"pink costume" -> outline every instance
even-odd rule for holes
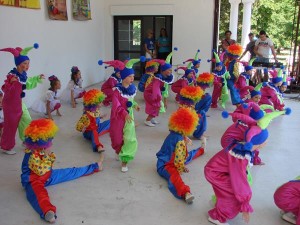
[[[164,91],[164,84],[171,84],[173,80],[173,75],[171,75],[165,78],[162,74],[157,74],[153,76],[155,77],[149,77],[148,80],[151,79],[153,80],[148,84],[148,82],[146,82],[144,93],[144,97],[146,106],[145,110],[146,114],[147,114],[153,117],[158,117],[161,106],[162,94],[161,92]]]
[[[185,77],[182,77],[172,84],[171,89],[175,94],[176,92],[176,101],[179,101],[179,97],[180,91],[182,88],[188,86],[189,84],[188,78],[184,76]]]
[[[222,223],[226,222],[229,219],[233,219],[238,213],[243,212],[254,212],[250,204],[250,200],[252,195],[252,192],[247,179],[247,170],[248,160],[246,157],[238,158],[232,155],[230,151],[223,149],[214,156],[209,161],[206,165],[204,169],[205,177],[211,184],[215,193],[217,200],[215,207],[208,212],[209,215],[212,219],[220,221]]]
[[[214,75],[213,89],[212,98],[212,105],[216,107],[217,107],[217,105],[218,101],[221,96],[222,86],[222,77],[215,74]]]
[[[7,150],[11,150],[15,145],[15,136],[22,114],[22,100],[21,96],[22,90],[22,82],[21,84],[18,80],[14,81],[10,80],[16,77],[13,75],[8,75],[3,86],[2,85],[2,89],[5,94],[3,100],[4,117],[5,118],[4,123],[4,127],[9,127],[9,129],[4,129],[5,133],[4,131],[1,138],[1,148]]]
[[[278,207],[285,212],[289,212],[293,213],[296,217],[296,225],[300,225],[300,177],[298,177],[298,179],[293,180],[286,183],[279,187],[274,194],[274,201],[277,206]]]
[[[281,98],[281,94],[279,91],[279,89],[272,84],[270,83],[267,84],[267,85],[261,88],[261,99],[259,103],[259,105],[266,104],[270,105],[274,107],[274,109],[281,111],[283,110],[285,105],[284,104],[283,100]]]
[[[121,79],[115,76],[115,74],[113,74],[108,80],[104,82],[101,88],[101,90],[106,96],[105,100],[103,102],[104,105],[107,106],[112,102],[113,89],[116,85],[117,84],[121,82]]]
[[[250,78],[248,74],[244,72],[245,73],[241,73],[237,80],[235,84],[235,87],[239,90],[240,98],[243,99],[249,94],[249,88],[247,88],[248,84],[248,82],[249,78]]]

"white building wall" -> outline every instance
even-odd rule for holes
[[[48,76],[54,74],[59,77],[62,83],[62,89],[65,88],[70,78],[70,70],[71,66],[75,65],[79,67],[82,73],[84,81],[84,87],[104,80],[110,71],[104,71],[103,67],[98,66],[97,62],[100,58],[108,60],[113,59],[113,15],[173,15],[173,44],[180,49],[173,57],[173,64],[180,64],[183,60],[193,57],[197,48],[201,49],[200,57],[203,61],[202,66],[200,71],[209,71],[210,65],[205,61],[211,54],[213,35],[213,19],[214,1],[210,0],[190,0],[186,1],[178,0],[167,0],[163,1],[153,0],[91,0],[92,20],[88,21],[77,21],[73,20],[71,12],[71,0],[67,0],[68,15],[69,21],[59,21],[49,20],[46,7],[44,0],[41,0],[41,10],[34,10],[0,6],[0,48],[11,47],[26,47],[36,42],[40,44],[40,48],[36,50],[32,50],[29,54],[31,61],[31,67],[28,72],[29,76],[36,75],[42,73]],[[4,52],[0,52],[0,83],[2,84],[8,71],[15,66],[12,54]],[[49,86],[47,79],[44,83],[33,90],[28,91],[24,101],[29,106],[44,93]]]

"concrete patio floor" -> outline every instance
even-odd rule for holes
[[[208,113],[208,129],[206,133],[209,137],[206,154],[187,165],[191,172],[182,176],[184,180],[190,186],[195,198],[193,205],[186,205],[184,201],[174,198],[167,188],[167,182],[156,173],[156,153],[160,148],[164,139],[168,134],[167,124],[170,113],[176,109],[174,94],[170,95],[168,112],[160,117],[161,124],[154,127],[146,127],[143,123],[145,116],[142,96],[140,92],[136,98],[141,107],[141,111],[135,113],[135,118],[139,125],[136,129],[139,146],[135,160],[131,162],[127,173],[120,173],[120,162],[116,161],[114,152],[110,145],[110,139],[108,134],[100,138],[106,147],[104,168],[102,172],[47,188],[52,202],[57,208],[57,219],[56,224],[61,225],[156,225],[180,225],[184,224],[195,225],[211,225],[207,220],[207,212],[211,207],[209,202],[213,192],[211,185],[205,180],[203,169],[206,163],[220,149],[220,137],[231,123],[231,119],[221,119],[221,109],[211,109]],[[282,116],[273,121],[269,127],[270,136],[267,145],[261,152],[261,158],[267,165],[252,167],[253,183],[253,194],[251,202],[255,212],[251,215],[249,225],[282,225],[289,224],[280,219],[279,209],[273,203],[273,194],[277,187],[300,174],[300,153],[299,149],[300,143],[299,131],[300,117],[300,102],[286,99],[286,106],[292,108],[292,114],[288,116]],[[20,182],[20,169],[23,157],[21,143],[18,138],[16,148],[17,154],[12,156],[0,153],[0,225],[22,225],[49,224],[41,220],[27,201],[25,193]],[[53,151],[58,155],[54,168],[61,168],[86,165],[97,160],[100,154],[92,152],[90,143],[82,138],[81,133],[77,132],[74,127],[82,112],[82,105],[80,101],[75,110],[68,105],[63,105],[62,110],[63,117],[53,116],[60,129],[54,140]],[[239,214],[234,220],[228,222],[232,225],[244,225],[242,218]],[[192,149],[200,146],[200,140],[193,140]],[[103,112],[110,113],[110,108],[103,108]],[[41,115],[32,113],[33,120]],[[227,111],[232,111],[233,107],[229,106]],[[100,87],[99,83],[92,87]]]

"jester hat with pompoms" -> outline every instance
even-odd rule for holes
[[[196,104],[199,100],[200,101],[204,93],[204,91],[198,86],[186,86],[180,90],[179,100],[179,104],[188,106],[192,106]]]
[[[154,60],[159,63],[161,67],[160,66],[161,71],[165,71],[172,68],[172,65],[170,63],[173,53],[172,51],[167,57],[166,60],[162,60],[160,59]],[[175,46],[174,51],[178,51],[178,48],[176,47]]]
[[[105,95],[103,92],[97,89],[91,89],[84,94],[83,99],[84,110],[89,111],[95,111],[98,107],[100,103],[104,100],[106,96]]]
[[[44,149],[48,148],[52,145],[52,141],[55,135],[58,130],[58,128],[54,122],[52,121],[54,120],[46,119],[39,119],[31,121],[31,122],[25,130],[25,139],[24,143],[27,148],[30,149]]]
[[[134,75],[133,65],[138,62],[145,62],[146,58],[143,56],[142,56],[138,59],[131,59],[126,62],[125,63],[119,60],[105,61],[105,62],[101,60],[98,61],[98,64],[101,65],[104,63],[110,65],[111,65],[115,68],[118,68],[120,71],[121,79],[123,80],[127,77],[131,75]]]
[[[24,61],[29,60],[30,60],[28,56],[27,57],[28,52],[34,48],[36,49],[40,47],[39,46],[36,42],[33,46],[27,47],[23,49],[19,47],[13,48],[6,48],[0,49],[0,51],[3,51],[12,53],[14,57],[15,65],[17,66],[24,62]]]
[[[199,56],[198,56],[200,52],[200,49],[198,49],[195,55],[194,59],[188,59],[182,63],[185,64],[187,62],[189,62],[189,64],[193,64],[193,66],[197,66],[195,65],[200,64],[201,60],[200,58],[199,60]]]
[[[249,128],[245,134],[245,138],[244,139],[245,143],[240,143],[239,146],[238,151],[243,151],[241,150],[249,151],[251,150],[253,145],[259,145],[263,143],[267,140],[268,136],[268,133],[267,128],[272,120],[277,117],[284,114],[288,115],[292,112],[290,108],[287,108],[283,111],[275,111],[270,113],[264,114],[264,116],[257,120],[246,115],[241,113],[229,113],[225,111],[222,112],[222,117],[227,119],[230,114],[235,120],[239,120],[244,122]],[[236,140],[239,141],[241,140]]]
[[[174,132],[179,133],[184,136],[190,136],[195,130],[198,124],[199,117],[195,111],[187,108],[179,108],[179,109],[171,114],[169,121],[169,130]]]
[[[222,52],[220,55],[220,57],[217,53],[216,50],[213,49],[212,51],[214,55],[214,58],[206,60],[208,61],[206,62],[212,62],[216,63],[216,67],[221,66],[223,66],[223,59],[225,52]]]

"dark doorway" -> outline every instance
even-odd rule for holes
[[[144,39],[146,36],[146,32],[148,29],[152,29],[154,33],[154,37],[156,40],[159,36],[161,28],[166,28],[168,35],[171,41],[172,39],[173,16],[114,16],[114,58],[123,61],[129,58],[138,58],[145,55],[144,44]],[[144,63],[139,63],[135,65],[135,78],[139,80],[143,72]]]

